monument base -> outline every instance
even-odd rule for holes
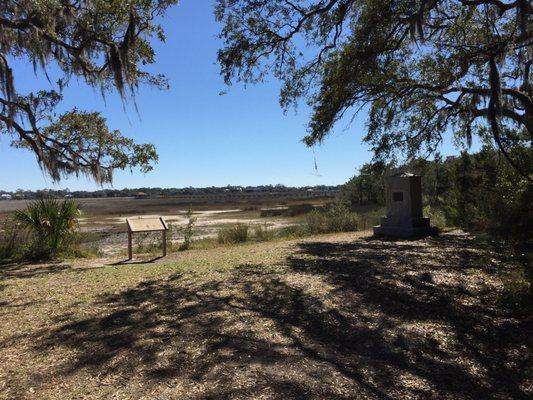
[[[395,237],[406,238],[427,236],[436,234],[438,230],[434,227],[431,227],[429,218],[389,217],[381,217],[381,225],[373,227],[374,235],[376,236]]]

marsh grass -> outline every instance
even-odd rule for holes
[[[222,244],[227,244],[242,243],[247,241],[249,237],[249,225],[241,223],[237,223],[223,228],[218,231],[218,242]]]
[[[276,233],[275,229],[270,228],[266,223],[262,225],[257,225],[253,227],[254,234],[254,238],[258,241],[267,241],[271,240],[275,237]]]

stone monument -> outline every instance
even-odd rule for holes
[[[421,177],[404,173],[402,174],[390,176],[385,178],[386,190],[386,200],[387,216],[381,218],[381,225],[373,227],[375,236],[387,236],[408,238],[409,237],[430,235],[436,232],[435,228],[431,227],[429,218],[423,216]]]

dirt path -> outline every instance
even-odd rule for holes
[[[457,232],[417,241],[381,241],[363,234],[335,234],[301,240],[272,242],[186,252],[149,264],[112,265],[113,259],[34,266],[13,266],[0,272],[0,399],[445,399],[524,399],[532,397],[531,321],[514,315],[497,301],[501,285],[497,272],[502,266],[499,255],[467,235]]]

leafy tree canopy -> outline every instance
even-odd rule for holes
[[[448,128],[454,131],[457,143],[469,148],[473,135],[491,138],[511,164],[530,179],[532,171],[531,148],[533,137],[533,96],[531,78],[531,65],[533,61],[533,9],[529,0],[301,0],[218,0],[215,17],[224,24],[220,35],[225,45],[217,54],[222,73],[228,84],[234,81],[258,82],[271,73],[284,82],[280,100],[284,108],[294,105],[300,97],[306,98],[313,111],[304,142],[309,145],[322,141],[340,118],[348,112],[369,110],[368,127],[365,141],[371,144],[378,160],[393,158],[400,152],[410,157],[435,152]],[[523,159],[510,156],[515,147],[528,150]]]
[[[142,66],[153,63],[155,55],[148,39],[156,36],[160,41],[165,39],[162,29],[154,20],[179,0],[5,0],[0,3],[0,133],[11,135],[15,146],[28,148],[36,154],[40,166],[56,181],[66,174],[87,174],[100,183],[111,182],[114,170],[137,167],[146,172],[152,168],[151,163],[157,161],[157,155],[153,146],[148,144],[138,144],[107,128],[105,121],[98,113],[80,111],[75,109],[58,116],[53,112],[62,98],[62,90],[72,78],[80,78],[103,93],[116,89],[122,97],[132,96],[140,84],[145,83],[162,88],[167,86],[164,76],[150,74],[142,70]],[[17,91],[17,82],[20,78],[10,65],[16,59],[32,62],[35,70],[41,70],[46,74],[46,68],[53,64],[63,75],[53,90],[22,94]]]

